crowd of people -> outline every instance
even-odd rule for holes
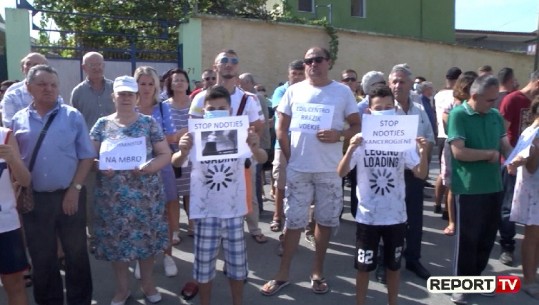
[[[401,261],[405,258],[405,268],[426,281],[432,274],[421,262],[425,186],[435,188],[435,211],[448,221],[444,234],[456,237],[452,275],[479,276],[485,270],[499,230],[501,247],[500,262],[511,267],[515,260],[515,222],[525,225],[521,251],[523,291],[539,300],[539,284],[536,278],[539,261],[539,173],[539,70],[531,73],[528,83],[521,89],[512,68],[502,68],[496,77],[488,65],[466,73],[456,66],[447,70],[445,87],[436,92],[432,83],[420,76],[414,77],[410,65],[397,63],[388,73],[369,71],[360,78],[354,69],[343,70],[339,81],[328,76],[332,64],[328,50],[319,46],[308,49],[303,58],[289,62],[287,80],[275,89],[270,99],[252,73],[241,73],[239,55],[231,49],[217,53],[212,67],[202,72],[200,86],[191,91],[189,73],[177,67],[160,76],[152,66],[138,66],[133,76],[123,75],[111,80],[104,77],[104,57],[98,52],[87,52],[81,60],[86,79],[74,88],[67,103],[59,96],[59,74],[41,53],[30,53],[20,61],[25,80],[1,82],[2,126],[0,130],[0,276],[10,305],[28,305],[25,286],[32,286],[35,303],[42,305],[91,304],[93,291],[89,253],[99,260],[110,262],[115,285],[110,305],[124,305],[131,296],[129,267],[135,262],[134,274],[148,303],[159,303],[162,299],[152,276],[156,256],[163,257],[164,274],[170,278],[179,274],[171,247],[180,244],[179,225],[181,202],[188,218],[187,234],[194,238],[193,276],[180,293],[187,300],[198,294],[202,305],[210,304],[217,257],[222,247],[233,305],[243,304],[243,289],[248,272],[244,224],[256,244],[268,242],[258,223],[265,198],[273,197],[275,208],[269,230],[280,233],[279,246],[280,263],[274,276],[259,288],[262,295],[271,297],[289,284],[290,268],[303,231],[315,250],[310,275],[312,293],[325,294],[331,291],[324,264],[333,229],[338,227],[342,216],[345,184],[351,188],[351,212],[357,224],[354,257],[356,276],[356,305],[366,304],[370,271],[375,271],[377,281],[387,285],[389,305],[398,304]],[[365,143],[361,123],[364,115],[418,116],[416,147],[402,152],[370,149]],[[193,157],[223,135],[212,131],[203,144],[190,128],[190,121],[220,120],[233,116],[245,117],[247,154],[202,161]],[[18,213],[15,186],[33,189],[33,210]],[[440,174],[431,186],[427,179],[433,153],[440,159]],[[264,194],[265,168],[271,163],[271,195]],[[450,299],[457,304],[468,304],[469,294],[453,293]]]

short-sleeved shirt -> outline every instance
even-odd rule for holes
[[[151,116],[155,119],[159,126],[161,126],[164,134],[167,135],[172,135],[176,133],[176,127],[173,121],[169,103],[159,102],[154,105]]]
[[[255,95],[245,92],[238,87],[235,87],[234,91],[231,95],[231,101],[232,115],[236,115],[237,112],[241,103],[242,98],[245,93],[248,96],[244,110],[243,114],[248,116],[250,124],[259,120],[264,122],[264,116],[259,102]],[[203,117],[204,99],[206,95],[206,89],[199,94],[194,97],[191,104],[191,108],[189,114],[194,117]]]
[[[0,233],[8,232],[20,228],[19,216],[16,207],[16,201],[13,187],[10,175],[10,170],[5,160],[0,158]],[[9,129],[0,126],[0,144],[7,144],[10,136],[12,136]]]
[[[464,103],[454,108],[449,114],[448,127],[448,142],[450,143],[455,140],[463,140],[466,148],[482,150],[500,150],[500,141],[506,134],[504,127],[503,119],[496,109],[490,109],[487,113],[483,114],[474,111],[466,101]],[[451,183],[452,191],[456,194],[486,194],[502,191],[502,186],[499,162],[492,163],[485,160],[472,162],[460,161],[452,157],[452,179]]]
[[[280,86],[275,89],[271,99],[273,109],[277,108],[288,87],[289,87],[289,83],[287,81],[286,83]],[[275,129],[277,129],[278,123],[278,115],[274,115],[274,125]],[[274,148],[276,149],[280,149],[280,145],[278,141],[276,139],[275,142]]]
[[[91,129],[99,118],[115,112],[115,106],[112,99],[113,87],[113,81],[105,78],[103,80],[104,84],[102,90],[98,92],[92,88],[88,79],[85,80],[79,84],[72,90],[70,102],[71,105],[81,112],[86,122],[88,129]]]
[[[412,169],[419,164],[420,160],[418,155],[415,149],[409,150],[405,152],[390,152],[386,151],[366,150],[362,144],[354,152],[351,159],[350,168],[356,167],[357,183],[356,192],[358,200],[358,206],[356,216],[356,221],[360,223],[371,225],[391,225],[405,222],[407,218],[405,199],[404,169]]]
[[[418,122],[418,130],[417,137],[424,137],[428,142],[435,143],[433,129],[427,114],[422,104],[414,102],[413,103],[410,98],[410,106],[407,113],[405,112],[397,101],[395,101],[397,108],[397,112],[396,110],[397,115],[419,115]]]
[[[443,119],[444,110],[448,107],[453,104],[454,99],[453,94],[453,90],[443,90],[439,92],[434,96],[435,105],[435,109],[437,124],[438,138],[447,138],[447,134],[444,126]]]
[[[80,160],[85,159],[95,158],[97,154],[90,138],[88,129],[81,113],[71,106],[57,103],[55,107],[41,117],[32,105],[16,113],[12,122],[13,131],[20,148],[22,159],[28,168],[31,156],[39,135],[51,114],[57,113],[48,130],[39,149],[32,174],[32,183],[35,191],[45,192],[66,189],[70,186]]]
[[[331,129],[342,131],[344,128],[345,119],[351,114],[358,113],[356,100],[349,87],[338,82],[333,81],[327,85],[322,87],[316,87],[310,84],[308,80],[306,80],[289,87],[282,99],[277,108],[278,111],[287,115],[294,121],[293,105],[296,103],[302,103],[333,106],[334,110],[331,125]],[[342,156],[342,142],[332,143],[323,143],[319,141],[315,134],[298,131],[290,131],[290,159],[287,166],[298,172],[308,172],[312,173],[321,172],[335,172],[338,164]]]
[[[510,143],[513,147],[515,146],[521,133],[533,120],[530,114],[530,109],[531,101],[521,91],[517,90],[505,96],[502,100],[500,106],[500,112],[502,116],[509,124],[507,131],[507,135]]]

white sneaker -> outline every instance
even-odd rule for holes
[[[171,277],[173,277],[177,275],[178,271],[177,267],[172,257],[168,255],[164,255],[163,262],[165,272],[166,276]]]
[[[139,261],[136,261],[136,267],[135,265],[134,275],[137,280],[140,280],[141,279],[140,268]]]

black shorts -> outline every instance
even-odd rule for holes
[[[354,267],[359,271],[369,272],[374,270],[377,265],[377,261],[380,239],[383,241],[384,247],[383,259],[386,267],[390,270],[395,271],[400,269],[405,236],[406,227],[405,223],[390,225],[370,225],[357,223],[356,240],[356,249]]]
[[[15,230],[6,232],[4,233],[0,233],[0,274],[10,274],[20,272],[25,270],[29,267],[24,246],[22,234],[22,230],[20,228]]]

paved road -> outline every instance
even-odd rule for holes
[[[278,233],[274,233],[269,230],[273,207],[273,201],[266,201],[264,205],[265,211],[261,216],[261,225],[263,232],[270,238],[267,244],[258,244],[246,234],[250,274],[248,283],[245,288],[244,299],[246,305],[307,304],[315,305],[330,304],[346,305],[355,303],[355,271],[353,263],[355,224],[349,212],[349,204],[345,201],[345,211],[341,226],[331,242],[326,259],[326,277],[331,288],[331,292],[325,295],[316,295],[310,291],[309,277],[310,263],[313,257],[313,248],[302,238],[300,247],[294,259],[290,279],[292,284],[273,297],[262,296],[258,289],[274,274],[280,260],[276,254]],[[438,215],[433,213],[432,197],[426,199],[425,203],[422,263],[435,275],[450,275],[454,238],[443,235],[442,231],[446,224]],[[193,257],[192,252],[193,239],[186,235],[185,216],[182,214],[182,243],[174,249],[173,254],[180,270],[179,275],[173,278],[165,278],[162,263],[162,259],[158,257],[154,272],[159,291],[164,295],[161,305],[198,304],[198,298],[187,302],[179,297],[180,288],[191,278]],[[430,294],[425,287],[425,282],[403,268],[401,275],[401,284],[399,298],[400,304],[413,305],[425,304],[450,305],[449,296],[442,294]],[[114,284],[110,264],[91,259],[94,288],[94,304],[108,305],[113,294]],[[514,295],[498,295],[494,297],[473,296],[468,304],[491,304],[496,305],[507,304],[530,305],[539,303],[521,292]],[[497,260],[500,249],[497,244],[493,251],[485,275],[504,275],[511,274],[521,276],[520,253],[516,252],[516,266],[512,268],[501,265]],[[231,304],[226,277],[219,271],[214,282],[212,305]],[[368,304],[387,304],[385,286],[376,282],[372,273],[368,296]],[[126,303],[129,305],[146,304],[138,290],[137,280],[133,278],[130,286],[135,295]],[[523,228],[518,226],[517,249],[519,249],[522,236]],[[7,304],[5,292],[0,289],[0,305]],[[218,270],[222,270],[223,263],[221,259],[217,264]],[[426,189],[425,194],[432,196],[434,191]],[[431,177],[435,177],[437,170],[431,170]],[[265,194],[269,194],[267,185]],[[27,289],[30,296],[32,289]]]

